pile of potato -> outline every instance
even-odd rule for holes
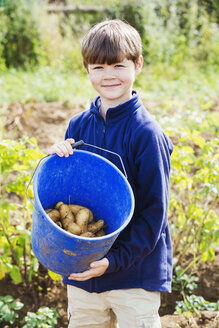
[[[93,221],[93,214],[91,210],[85,207],[79,205],[71,204],[67,205],[62,202],[58,202],[53,209],[49,209],[45,210],[48,215],[58,226],[71,233],[79,236],[86,237],[100,237],[105,235],[105,232],[103,228],[105,224],[104,220]]]

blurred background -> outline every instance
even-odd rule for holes
[[[218,296],[219,292],[218,261],[218,180],[219,86],[219,0],[143,0],[139,1],[123,0],[86,1],[0,0],[0,184],[0,327],[24,327],[30,323],[34,327],[67,327],[66,291],[58,275],[48,271],[39,264],[32,251],[30,238],[31,228],[32,206],[25,196],[25,190],[35,166],[50,145],[63,139],[68,122],[72,115],[88,108],[91,100],[95,95],[82,64],[81,41],[85,33],[96,23],[106,19],[118,18],[126,21],[136,28],[141,35],[143,43],[144,66],[142,72],[137,78],[135,85],[145,106],[171,138],[174,144],[172,159],[169,218],[173,244],[174,265],[172,294],[162,296],[161,313],[164,327],[192,327],[191,322],[199,327],[217,328]],[[29,197],[34,197],[30,187]]]

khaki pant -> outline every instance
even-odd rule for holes
[[[129,289],[113,290],[101,293],[89,293],[79,288],[69,285],[67,286],[68,298],[68,310],[69,324],[68,328],[117,328],[115,327],[124,328],[161,328],[160,318],[158,314],[158,310],[160,306],[160,293],[156,292],[146,291],[142,289]]]

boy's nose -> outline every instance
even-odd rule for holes
[[[105,67],[104,73],[104,77],[105,79],[109,79],[114,78],[114,73],[112,67],[108,66],[109,67]]]

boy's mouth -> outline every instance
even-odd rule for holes
[[[112,84],[110,85],[102,85],[102,87],[106,88],[110,88],[119,86],[121,84]]]

